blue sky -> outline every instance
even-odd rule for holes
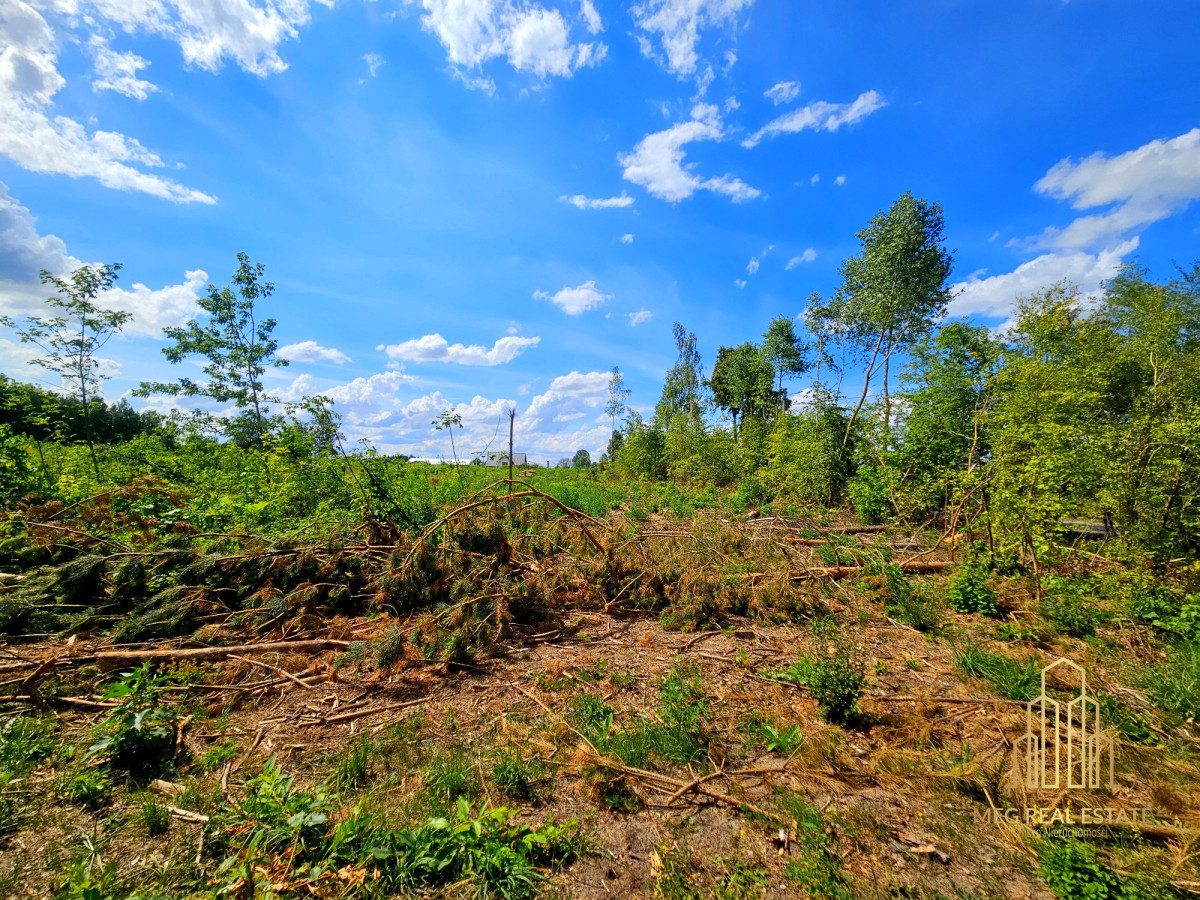
[[[960,293],[951,311],[1001,325],[1016,298],[1065,277],[1091,292],[1123,262],[1138,261],[1162,278],[1200,255],[1200,78],[1195,74],[1200,25],[1194,3],[1032,0],[1019,2],[819,3],[796,0],[338,0],[228,0],[219,12],[202,0],[0,0],[0,311],[18,317],[39,307],[38,269],[66,272],[81,262],[122,262],[121,288],[107,300],[135,313],[126,335],[110,345],[113,399],[141,380],[183,375],[161,358],[160,328],[186,320],[206,282],[228,283],[238,250],[265,264],[278,292],[267,304],[294,364],[273,374],[272,388],[285,397],[324,391],[336,400],[352,435],[423,456],[449,451],[429,421],[452,405],[465,417],[467,449],[481,449],[509,404],[518,408],[519,445],[547,460],[605,445],[604,386],[611,365],[625,370],[634,406],[651,407],[674,354],[669,331],[675,320],[696,331],[706,363],[720,346],[757,338],[776,314],[798,315],[810,293],[835,288],[839,261],[856,251],[855,232],[906,189],[944,205]],[[28,368],[29,348],[0,332],[0,370],[18,377],[44,377]]]

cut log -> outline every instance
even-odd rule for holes
[[[351,642],[331,639],[310,640],[269,642],[223,647],[211,647],[176,649],[147,649],[127,651],[106,651],[98,652],[88,659],[102,669],[109,669],[132,663],[219,659],[250,654],[273,652],[292,653],[314,653],[337,649],[347,649]],[[68,660],[73,663],[79,660]]]

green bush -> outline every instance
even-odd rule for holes
[[[998,611],[994,592],[987,585],[986,572],[982,567],[970,564],[952,579],[947,588],[946,601],[952,608],[961,613],[978,613],[991,616],[996,615]]]
[[[1108,866],[1097,860],[1093,849],[1085,844],[1070,840],[1040,842],[1039,849],[1041,871],[1051,889],[1061,900],[1158,900],[1161,894],[1147,892],[1141,885],[1130,879],[1124,879]]]
[[[1094,636],[1099,625],[1111,617],[1096,605],[1094,601],[1084,595],[1084,588],[1080,583],[1057,577],[1050,577],[1043,580],[1042,584],[1045,594],[1039,608],[1040,614],[1058,629],[1072,636],[1081,638]]]
[[[837,644],[830,655],[820,658],[814,663],[812,673],[807,682],[811,695],[820,705],[821,712],[828,721],[845,724],[852,720],[858,713],[858,700],[862,693],[865,681],[864,665],[850,647],[844,644]]]

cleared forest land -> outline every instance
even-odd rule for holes
[[[1061,537],[1051,566],[1035,572],[989,552],[987,532],[908,524],[859,525],[849,514],[750,504],[731,494],[642,482],[612,483],[594,471],[539,470],[529,479],[496,483],[494,470],[332,460],[307,484],[261,455],[244,454],[263,497],[222,504],[220,486],[188,469],[185,455],[145,457],[163,471],[67,502],[21,501],[0,547],[0,703],[0,893],[19,898],[530,896],[995,898],[1180,896],[1200,890],[1200,742],[1195,727],[1200,669],[1186,572],[1142,569],[1108,559],[1104,539]],[[1014,776],[1014,752],[1046,667],[1062,658],[1082,666],[1112,748],[1113,780],[1082,788],[1030,788]],[[288,522],[286,491],[321,492],[320,478],[352,492],[356,481],[379,482],[361,511],[331,496],[342,516]],[[1047,674],[1047,696],[1067,702],[1079,688],[1061,667]]]

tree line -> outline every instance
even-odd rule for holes
[[[694,334],[676,322],[673,333],[677,355],[649,420],[630,409],[622,375],[614,369],[607,408],[614,425],[607,455],[620,475],[730,485],[749,506],[781,499],[807,507],[851,506],[865,523],[899,520],[954,528],[970,522],[987,534],[989,549],[1035,566],[1060,542],[1063,518],[1084,517],[1101,521],[1131,549],[1158,558],[1195,558],[1200,549],[1200,263],[1161,283],[1139,266],[1127,265],[1094,296],[1085,296],[1071,284],[1054,284],[1018,301],[1012,319],[1000,330],[946,318],[954,254],[945,247],[943,209],[907,192],[859,232],[860,251],[841,264],[841,285],[828,297],[812,294],[801,317],[772,319],[760,341],[720,347],[707,373]],[[863,379],[850,396],[842,389],[848,371]],[[810,374],[805,389],[792,394],[786,384]]]

